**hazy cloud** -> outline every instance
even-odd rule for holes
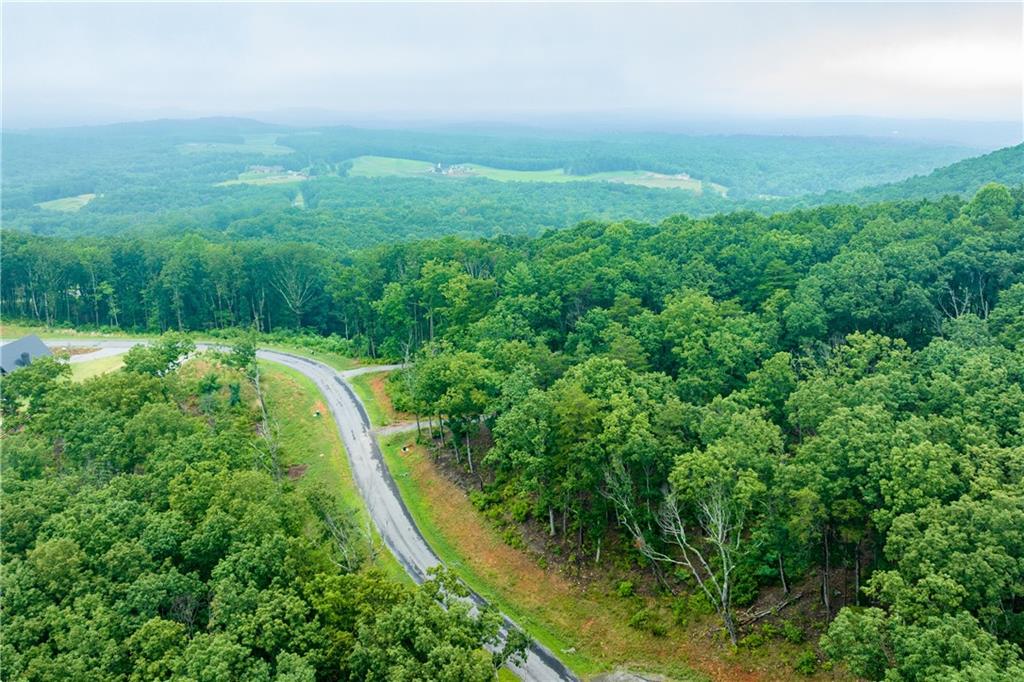
[[[687,115],[776,116],[854,115],[1020,120],[1024,47],[1021,4],[211,4],[3,4],[3,86],[5,126],[26,126],[173,115],[240,114],[278,109],[316,108],[360,115],[379,113],[394,117],[463,119],[574,112],[652,112]]]

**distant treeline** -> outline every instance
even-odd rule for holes
[[[795,196],[832,190],[847,191],[923,173],[971,155],[969,150],[912,143],[902,143],[866,138],[723,136],[693,136],[662,134],[608,134],[584,138],[497,133],[486,135],[344,128],[328,128],[316,134],[283,135],[278,142],[296,149],[300,158],[334,163],[364,155],[390,156],[450,164],[471,163],[518,170],[541,170],[561,168],[574,175],[639,169],[668,174],[686,173],[693,177],[726,186],[734,198],[747,199],[763,196]]]
[[[581,139],[506,134],[477,135],[338,129],[298,132],[256,122],[229,120],[173,121],[23,133],[5,132],[3,152],[3,228],[65,237],[116,235],[175,237],[195,232],[214,242],[265,238],[316,243],[340,251],[402,240],[458,236],[536,235],[589,220],[658,222],[679,213],[700,217],[743,208],[768,213],[832,203],[853,203],[954,194],[970,196],[988,180],[1013,185],[1024,182],[1024,145],[965,161],[888,186],[855,189],[921,172],[968,154],[965,150],[840,138],[702,137],[639,135]],[[688,175],[727,186],[728,196],[603,182],[540,183],[501,182],[478,178],[346,178],[349,158],[371,153],[462,163],[472,161],[504,168],[565,168],[570,174],[639,169]],[[303,172],[309,180],[264,185],[225,184],[250,167],[267,165]],[[77,211],[63,212],[36,206],[43,202],[86,194],[96,195]]]
[[[510,282],[529,271],[544,324],[526,311],[513,328],[525,322],[554,349],[566,344],[567,335],[591,308],[610,305],[618,292],[637,298],[645,309],[659,310],[672,292],[687,289],[703,290],[718,300],[734,300],[747,312],[771,306],[790,345],[831,339],[856,330],[873,329],[921,346],[951,312],[986,312],[1022,266],[1015,257],[1019,242],[1000,242],[987,224],[1014,225],[1022,190],[990,186],[969,202],[958,199],[828,207],[762,216],[747,212],[696,219],[678,216],[658,224],[589,222],[535,239],[502,237],[491,240],[444,239],[392,244],[357,251],[282,240],[269,215],[253,216],[239,242],[212,241],[196,235],[124,239],[50,239],[4,230],[0,311],[5,315],[50,324],[111,325],[133,330],[200,330],[253,325],[263,330],[308,328],[353,339],[366,354],[397,357],[443,334],[449,324],[465,324],[510,304]],[[465,300],[455,303],[444,299],[457,291]],[[973,220],[987,202],[994,207]]]

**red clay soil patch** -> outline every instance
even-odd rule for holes
[[[375,400],[381,408],[381,410],[390,422],[407,421],[414,419],[414,415],[402,412],[396,412],[390,397],[387,391],[387,381],[389,374],[387,372],[378,374],[372,376],[369,381],[369,387]]]
[[[564,633],[575,633],[582,649],[597,653],[602,660],[628,666],[637,661],[676,662],[699,670],[714,680],[752,682],[765,679],[762,673],[722,659],[723,649],[702,632],[674,628],[668,637],[655,637],[624,627],[630,607],[624,601],[621,609],[607,598],[597,599],[555,571],[543,569],[526,553],[510,547],[471,504],[465,492],[436,469],[421,446],[416,446],[407,455],[410,468],[435,524],[476,573],[492,584],[500,587],[514,601]]]
[[[303,476],[308,468],[308,464],[303,464],[299,465],[293,465],[288,468],[287,475],[289,480],[293,481],[297,480]]]
[[[321,401],[317,400],[314,405],[315,412],[322,416],[327,414],[328,410],[325,404]]]

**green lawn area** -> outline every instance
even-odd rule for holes
[[[335,423],[314,383],[299,372],[275,363],[261,361],[260,366],[268,411],[279,427],[282,447],[282,462],[284,466],[306,466],[305,472],[295,481],[298,487],[322,485],[339,498],[339,510],[354,510],[359,516],[362,525],[371,529],[374,543],[378,549],[376,565],[394,580],[411,584],[411,579],[383,544],[372,523],[351,473],[350,464]],[[321,417],[315,417],[316,409],[320,411]]]
[[[358,375],[349,379],[349,383],[362,401],[370,420],[371,425],[374,427],[384,426],[390,423],[386,416],[379,402],[375,399],[370,385],[371,377],[376,375],[386,373],[374,373]]]
[[[65,197],[35,204],[42,209],[61,212],[76,212],[98,196],[94,193],[88,193],[70,197]]]
[[[430,162],[407,159],[375,156],[361,156],[351,160],[352,166],[347,173],[350,177],[419,176],[425,176],[431,166]]]
[[[123,353],[122,355],[111,356],[88,361],[80,363],[71,364],[71,372],[72,380],[78,382],[97,376],[111,372],[121,368],[124,363]]]
[[[278,133],[263,133],[259,134],[244,135],[244,143],[217,143],[197,142],[178,145],[178,150],[187,154],[220,153],[238,153],[276,155],[293,153],[294,149],[277,143]]]
[[[300,172],[261,173],[259,172],[247,171],[239,174],[237,179],[224,181],[216,184],[216,186],[247,185],[272,185],[296,183],[307,181],[308,176]]]
[[[712,191],[724,195],[728,189],[714,183],[708,183],[683,175],[668,175],[641,170],[604,172],[585,175],[568,175],[560,168],[530,171],[495,168],[477,164],[459,164],[464,171],[451,176],[434,175],[428,172],[432,164],[425,161],[389,157],[361,156],[351,160],[353,165],[348,174],[354,177],[436,177],[440,179],[449,179],[463,177],[480,177],[503,182],[542,182],[553,183],[576,182],[606,182],[630,184],[663,189],[679,189],[693,192]]]

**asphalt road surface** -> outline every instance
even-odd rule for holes
[[[284,365],[300,372],[312,380],[322,393],[337,425],[349,457],[354,478],[371,517],[387,547],[417,583],[425,581],[429,569],[442,563],[428,545],[412,519],[385,464],[363,405],[345,379],[362,373],[394,369],[397,365],[366,367],[340,372],[313,359],[272,350],[258,350],[258,358]],[[553,653],[538,643],[532,642],[524,663],[509,667],[522,679],[531,682],[552,682],[577,679]],[[139,341],[128,340],[108,341],[91,341],[83,339],[46,340],[49,346],[96,347],[97,352],[73,356],[71,361],[77,363],[125,352]],[[514,627],[514,623],[505,616],[505,628]],[[474,602],[485,603],[479,596],[473,595]],[[198,344],[200,349],[212,347],[205,344]]]

